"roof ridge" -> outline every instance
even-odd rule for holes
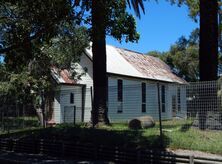
[[[115,46],[112,47],[117,48],[118,48],[118,49],[132,52],[142,55],[147,56],[145,54],[137,51],[128,49]],[[112,45],[111,44],[111,46],[112,46]]]

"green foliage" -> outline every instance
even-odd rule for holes
[[[189,16],[195,21],[199,20],[198,19],[199,13],[199,0],[167,0],[169,1],[173,4],[177,4],[179,6],[183,5],[187,5],[189,10]]]
[[[188,39],[183,36],[179,38],[177,42],[175,44],[171,46],[170,50],[167,52],[159,53],[161,52],[151,52],[146,54],[151,55],[159,58],[169,65],[174,72],[180,77],[188,81],[197,81],[199,77],[199,53],[198,55],[199,49],[199,34],[198,36],[199,30],[197,29],[193,31]]]
[[[0,82],[0,98],[4,99],[4,102],[15,103],[15,99],[20,102],[26,103],[27,102],[31,103],[35,97],[42,92],[46,95],[54,89],[51,76],[51,68],[56,66],[59,70],[64,69],[75,69],[71,66],[71,62],[76,62],[86,46],[88,45],[88,37],[86,29],[81,27],[77,26],[76,21],[79,19],[78,14],[72,7],[72,5],[69,0],[51,0],[47,1],[35,0],[25,1],[27,0],[15,1],[8,0],[6,1],[0,1],[0,53],[5,55],[4,63],[1,66],[0,75],[2,75]],[[75,74],[73,70],[73,78]]]
[[[136,24],[135,19],[131,14],[126,11],[127,7],[127,3],[126,0],[112,0],[108,1],[104,1],[106,7],[106,14],[105,12],[106,17],[103,23],[105,23],[106,31],[106,35],[109,35],[113,37],[119,41],[125,40],[127,42],[137,42],[139,38],[139,35],[136,30]],[[82,10],[86,13],[90,13],[91,11],[92,0],[89,1],[78,1],[80,2],[75,5],[79,5]],[[84,21],[83,23],[90,27],[89,30],[91,33],[91,27],[92,23],[91,16],[90,14],[85,14],[86,16],[81,16]],[[141,6],[143,10],[143,8],[141,5],[137,6],[137,7]],[[84,14],[83,12],[82,15],[84,15]]]

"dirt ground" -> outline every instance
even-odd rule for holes
[[[178,155],[187,155],[196,157],[209,158],[215,159],[216,158],[222,160],[222,155],[207,153],[199,151],[186,150],[178,149],[174,150],[170,149],[167,149],[168,151]]]
[[[0,152],[0,163],[3,164],[9,164],[7,163],[14,164],[31,164],[29,163],[36,164],[112,164],[111,162],[99,161],[81,161],[73,160],[61,159],[54,157],[47,156],[38,154],[29,154],[23,153],[5,152]]]

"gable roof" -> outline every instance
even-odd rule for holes
[[[118,74],[118,75],[129,76],[137,78],[141,78],[151,80],[170,82],[173,83],[186,84],[187,82],[181,78],[172,73],[170,67],[158,58],[133,51],[125,49],[119,48],[112,46],[108,45],[106,46],[107,60],[107,73]],[[86,54],[89,58],[93,59],[92,51],[91,47],[86,49]]]
[[[52,76],[56,81],[58,84],[77,84],[76,81],[71,79],[70,76],[71,76],[68,70],[64,69],[63,70],[59,70],[55,68],[52,68],[51,71]]]

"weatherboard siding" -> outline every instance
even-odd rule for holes
[[[72,122],[70,120],[74,120],[74,112],[70,112],[70,111],[74,111],[70,109],[73,108],[73,110],[75,105],[76,109],[76,120],[77,122],[81,122],[82,103],[82,86],[69,86],[63,85],[62,87],[61,85],[60,98],[60,110],[61,114],[60,118],[60,122],[64,122],[64,120],[69,120],[68,122]],[[72,103],[70,103],[70,94],[73,93],[74,97],[74,102]],[[67,115],[68,112],[71,115]]]
[[[83,84],[87,86],[87,88],[91,88],[89,87],[93,86],[93,68],[92,61],[84,54],[82,55],[81,55],[79,64],[78,65],[78,72],[80,73],[84,73],[81,77],[80,81],[79,79],[78,82],[79,84]],[[84,71],[85,69],[86,71],[86,72]]]
[[[158,97],[157,90],[158,90],[156,82],[138,80],[134,80],[127,78],[109,77],[108,86],[109,84],[108,93],[108,115],[111,122],[125,122],[129,120],[130,119],[135,118],[141,116],[149,115],[151,116],[156,120],[158,120],[159,116],[158,109]],[[118,105],[117,96],[118,92],[117,85],[117,80],[122,78],[123,82],[123,90],[122,113],[118,113],[117,111]],[[169,119],[171,116],[171,112],[168,107],[169,96],[167,95],[169,94],[167,84],[160,84],[165,86],[165,97],[166,101],[165,104],[166,112],[162,113],[162,119]],[[142,82],[146,83],[146,112],[142,112],[142,95],[141,86]],[[160,97],[161,95],[161,90],[160,92]]]
[[[175,117],[176,115],[176,117],[185,118],[187,117],[187,107],[186,103],[187,105],[186,98],[186,85],[182,85],[172,84],[170,85],[169,86],[169,96],[168,105],[169,111],[172,113],[169,113],[169,117],[172,118],[173,114],[172,112],[173,108],[172,99],[173,96],[176,96],[176,111],[177,109]],[[180,96],[180,105],[181,109],[182,110],[178,111],[178,96]],[[180,88],[180,95],[178,95],[178,91],[177,93],[178,88]]]
[[[54,108],[54,113],[53,114],[55,123],[61,123],[61,118],[60,120],[61,114],[60,99],[60,92],[58,91],[57,90],[55,95],[53,104]]]
[[[90,89],[93,85],[93,67],[91,59],[85,54],[83,54],[80,59],[79,66],[79,72],[84,72],[84,69],[88,70],[82,75],[80,80],[78,80],[79,85],[80,84],[84,84],[86,86],[85,101],[84,107],[85,105],[84,112],[84,122],[89,122],[91,118],[92,101],[91,97],[91,93]]]
[[[182,87],[181,88],[181,110],[182,112],[181,117],[186,118],[187,116],[187,104],[186,97],[187,99],[186,92],[186,87],[184,86]]]
[[[84,122],[89,122],[91,118],[92,103],[91,93],[91,89],[90,88],[86,88],[85,99],[85,105],[84,118]]]

